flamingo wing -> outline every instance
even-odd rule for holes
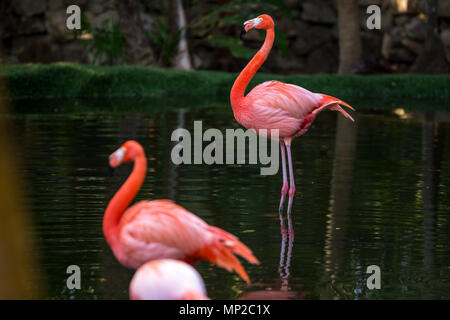
[[[285,115],[298,119],[304,118],[309,113],[320,105],[321,95],[312,92],[299,86],[298,86],[277,81],[267,81],[255,87],[246,97],[253,105],[260,106],[264,106],[271,109],[276,109],[284,111]]]
[[[152,201],[142,201],[129,208],[122,217],[119,228],[122,252],[126,252],[126,255],[129,259],[128,264],[135,269],[147,261],[159,258],[164,258],[183,259],[200,249],[212,241],[211,233],[207,232],[208,226],[205,222],[180,206],[168,200],[156,200]]]
[[[235,270],[245,280],[249,282],[248,276],[238,260],[233,253],[240,255],[252,263],[259,263],[250,250],[234,236],[224,230],[209,225],[201,219],[182,207],[168,200],[155,200],[153,201],[142,201],[129,208],[121,220],[120,227],[121,248],[128,260],[125,265],[135,268],[150,260],[165,258],[180,259],[194,262],[199,259],[204,259],[216,264],[230,271]]]
[[[245,98],[243,114],[238,115],[239,122],[247,128],[260,129],[280,129],[280,137],[287,137],[301,134],[305,132],[318,113],[326,108],[338,111],[348,118],[354,119],[338,105],[341,104],[352,109],[352,107],[343,101],[333,97],[313,92],[298,86],[277,81],[267,81],[255,87]]]

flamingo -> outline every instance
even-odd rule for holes
[[[288,183],[285,158],[287,153],[289,172],[289,196],[288,211],[290,212],[295,191],[295,186],[291,152],[291,142],[293,138],[303,135],[311,125],[318,113],[326,109],[338,111],[351,120],[355,121],[340,105],[353,109],[350,105],[339,99],[323,94],[310,92],[302,87],[277,81],[267,81],[256,86],[244,97],[246,88],[254,75],[268,57],[275,38],[273,19],[268,14],[263,14],[255,18],[247,21],[242,25],[241,37],[251,29],[261,29],[266,31],[265,41],[260,49],[242,71],[236,79],[230,92],[230,100],[234,115],[237,122],[248,129],[252,129],[263,135],[259,130],[263,129],[267,130],[267,136],[270,137],[270,130],[275,129],[279,130],[283,178],[279,210],[281,211],[288,188]]]
[[[281,244],[279,268],[278,269],[280,276],[281,286],[277,291],[277,287],[270,290],[258,290],[246,292],[236,299],[239,300],[300,300],[309,294],[309,292],[300,290],[293,291],[293,286],[302,286],[301,284],[293,285],[289,285],[290,267],[292,256],[294,240],[294,235],[292,227],[291,228],[292,223],[290,214],[287,215],[287,226],[291,232],[287,233],[284,219],[283,218],[281,210],[279,213],[281,229],[281,238],[282,240]],[[264,287],[273,286],[270,284],[262,284]],[[258,285],[254,284],[252,285],[255,287]],[[286,248],[286,243],[287,245],[287,251]]]
[[[211,226],[189,211],[169,200],[141,201],[126,209],[137,193],[143,183],[147,169],[147,162],[143,148],[138,142],[130,140],[126,142],[109,157],[109,164],[113,169],[125,162],[134,162],[134,169],[126,181],[108,204],[103,218],[103,230],[106,240],[118,261],[125,267],[136,269],[147,261],[165,258],[177,259],[192,263],[205,259],[229,271],[235,271],[248,283],[250,283],[249,277],[239,261],[234,254],[239,255],[254,264],[259,264],[258,259],[252,254],[251,250],[231,234],[219,228]]]
[[[130,284],[129,291],[130,299],[135,300],[209,300],[206,291],[204,283],[199,273],[193,267],[186,263],[178,260],[168,259],[161,259],[147,262],[140,267],[134,275]]]

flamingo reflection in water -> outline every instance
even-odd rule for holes
[[[297,291],[291,290],[293,285],[289,285],[290,272],[289,268],[290,268],[292,253],[294,238],[294,233],[290,211],[287,212],[286,219],[283,216],[282,208],[280,208],[279,213],[281,232],[281,240],[280,259],[278,271],[280,276],[281,285],[279,290],[258,290],[245,293],[238,298],[238,300],[299,300],[303,299],[309,293],[305,291]],[[258,286],[258,284],[254,284],[251,286]],[[267,284],[260,285],[267,287]]]

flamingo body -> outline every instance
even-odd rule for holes
[[[137,270],[130,283],[129,292],[130,299],[135,300],[208,300],[204,283],[199,273],[192,267],[184,262],[170,259],[161,259],[148,262],[144,264]]]
[[[199,260],[207,260],[230,271],[236,271],[246,282],[250,281],[246,272],[234,254],[239,255],[252,263],[259,263],[250,250],[233,235],[221,229],[209,225],[197,216],[169,200],[141,201],[126,209],[140,188],[146,173],[146,158],[142,148],[136,141],[129,141],[110,156],[110,166],[117,166],[125,161],[134,162],[135,166],[131,175],[110,202],[106,210],[103,223],[103,228],[106,239],[120,263],[126,267],[136,269],[148,261],[166,258],[183,260],[193,263]]]
[[[243,23],[241,35],[253,28],[265,30],[266,34],[265,41],[260,49],[237,77],[230,92],[230,100],[235,118],[240,124],[248,129],[252,129],[264,136],[271,137],[271,130],[278,130],[278,135],[280,142],[283,176],[283,185],[281,190],[280,211],[288,188],[286,162],[285,158],[287,153],[290,180],[288,212],[290,212],[293,197],[295,192],[294,175],[291,153],[291,140],[303,134],[308,130],[318,113],[326,109],[338,111],[348,118],[355,121],[340,105],[353,109],[350,105],[339,99],[326,95],[309,91],[299,86],[284,83],[277,81],[268,81],[258,85],[245,96],[246,88],[257,71],[267,58],[270,52],[275,38],[274,21],[269,15],[264,14]]]
[[[343,109],[338,106],[338,103],[346,104],[338,99],[328,96],[322,94],[314,93],[302,87],[277,81],[268,81],[256,86],[242,101],[234,114],[237,121],[244,127],[257,130],[264,129],[270,130],[275,129],[279,130],[279,138],[292,138],[301,135],[306,132],[316,115],[327,107],[333,109],[338,110],[348,117],[353,120]]]
[[[120,251],[124,257],[121,262],[125,266],[136,269],[146,261],[163,258],[180,259],[182,260],[193,259],[197,253],[204,247],[212,244],[213,240],[213,234],[208,231],[208,225],[202,220],[183,208],[168,200],[156,200],[152,201],[141,201],[131,207],[124,213],[119,226],[119,237]]]

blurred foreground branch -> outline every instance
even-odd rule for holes
[[[0,158],[0,202],[2,207],[0,213],[0,300],[7,299],[31,299],[37,297],[37,275],[40,271],[36,266],[30,254],[34,252],[31,239],[24,209],[22,205],[23,201],[21,194],[21,182],[16,170],[16,166],[13,157],[14,153],[11,147],[10,141],[7,138],[11,136],[5,122],[5,117],[0,117],[0,150],[2,150],[2,154]],[[7,108],[2,79],[0,77],[0,113],[5,113]]]

